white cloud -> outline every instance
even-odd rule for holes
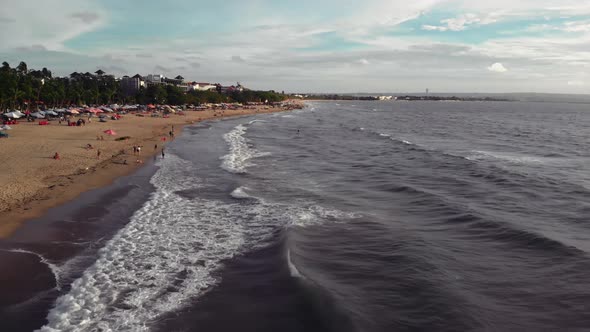
[[[586,85],[585,84],[585,82],[578,80],[572,80],[574,81],[569,81],[566,83],[570,86],[574,86],[578,87]]]
[[[422,30],[431,31],[445,31],[449,30],[449,28],[444,26],[439,26],[427,25],[423,25],[422,28]]]
[[[493,64],[487,68],[488,70],[492,72],[503,73],[508,71],[503,65],[502,63],[495,63]]]
[[[415,0],[410,2],[403,0],[365,0],[361,6],[355,5],[358,9],[353,17],[349,18],[351,22],[360,22],[361,25],[386,25],[390,26],[399,24],[408,20],[418,17],[422,13],[445,1],[446,0]]]
[[[490,14],[480,15],[473,13],[466,13],[458,16],[454,18],[445,19],[440,21],[441,25],[437,26],[433,25],[423,25],[422,28],[423,30],[434,31],[462,31],[467,29],[472,26],[477,26],[486,25],[494,23],[498,21],[497,14]]]
[[[0,31],[0,50],[7,50],[19,47],[29,47],[33,45],[41,45],[48,49],[56,50],[63,49],[63,43],[68,40],[87,32],[92,31],[103,25],[106,21],[103,10],[97,6],[95,1],[89,0],[58,0],[54,1],[21,0],[13,1],[9,4],[2,3],[2,16],[6,18],[21,18],[14,20],[3,19]]]

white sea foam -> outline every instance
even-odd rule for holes
[[[70,292],[58,298],[47,318],[49,322],[40,331],[148,331],[163,315],[178,310],[195,298],[203,294],[219,281],[211,273],[222,266],[222,262],[242,252],[266,246],[277,228],[293,226],[304,227],[312,224],[342,221],[355,215],[303,202],[294,202],[290,204],[275,204],[259,199],[253,204],[233,203],[195,198],[185,198],[178,191],[203,187],[190,163],[169,153],[165,159],[158,161],[160,168],[150,181],[156,189],[148,201],[132,216],[130,222],[111,239],[99,252],[97,261],[72,283]],[[248,188],[237,188],[233,194],[243,197]]]
[[[381,137],[389,138],[391,140],[396,142],[400,142],[407,145],[416,145],[416,144],[408,140],[401,138],[392,137],[392,135],[391,134],[383,133],[375,133],[377,134]],[[361,128],[362,131],[365,128]]]
[[[249,189],[246,187],[237,187],[231,194],[231,196],[237,199],[245,199],[253,197],[251,196],[245,191]]]
[[[179,160],[170,154],[152,179],[152,183],[157,189],[148,202],[133,215],[129,224],[123,229],[100,250],[98,260],[77,280],[73,283],[71,291],[57,300],[55,306],[48,315],[48,325],[41,331],[145,331],[158,316],[182,306],[184,301],[201,293],[216,281],[209,273],[220,265],[221,260],[232,257],[244,241],[241,225],[233,218],[235,214],[231,205],[225,206],[211,201],[185,199],[173,191],[188,186],[186,177],[173,177],[182,173]]]
[[[36,256],[40,259],[40,262],[46,265],[52,273],[56,282],[55,288],[60,291],[62,286],[61,284],[62,274],[61,268],[51,262],[42,255],[38,253],[26,250],[20,249],[9,249],[4,251],[16,253],[28,254]]]
[[[299,271],[292,261],[291,256],[290,250],[287,249],[287,254],[286,252],[288,266],[290,271],[291,276],[297,278],[303,278],[302,274]]]
[[[467,156],[465,158],[472,161],[485,160],[494,159],[516,164],[524,164],[539,163],[543,163],[542,157],[538,157],[523,155],[517,155],[505,153],[492,152],[484,151],[474,150]]]
[[[252,158],[261,157],[270,155],[270,153],[262,153],[250,147],[245,136],[244,136],[247,130],[246,126],[240,124],[223,136],[226,141],[229,145],[229,153],[222,158],[222,167],[226,170],[233,173],[245,173],[247,168],[253,165],[249,162]]]
[[[288,115],[283,115],[282,118],[295,118],[295,116],[294,115],[286,114]]]
[[[352,212],[346,212],[334,209],[327,208],[317,205],[311,204],[307,204],[304,202],[297,202],[293,205],[281,207],[285,213],[289,216],[290,220],[288,226],[308,227],[307,226],[324,224],[328,222],[342,222],[361,217],[360,215]]]

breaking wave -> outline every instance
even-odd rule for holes
[[[179,192],[183,190],[195,190],[204,187],[191,170],[190,163],[171,154],[164,160],[160,161],[160,168],[150,181],[157,188],[148,201],[134,214],[129,223],[100,250],[98,260],[73,283],[70,292],[58,298],[47,318],[49,323],[39,331],[147,331],[163,315],[182,308],[191,300],[202,295],[219,281],[212,273],[222,266],[224,261],[244,252],[265,246],[276,232],[287,227],[303,227],[314,224],[340,221],[353,218],[355,214],[329,209],[306,202],[294,202],[290,204],[279,204],[266,201],[248,194],[245,187],[236,188],[231,194],[234,198],[254,198],[249,202],[228,203],[223,201],[184,197]],[[238,126],[229,140],[236,144],[242,144],[243,127]]]
[[[271,155],[269,153],[263,153],[259,152],[255,149],[250,147],[245,136],[244,136],[248,128],[244,125],[240,124],[231,131],[223,136],[226,141],[229,145],[229,153],[222,158],[222,167],[229,172],[240,174],[241,173],[246,173],[246,168],[254,165],[248,162],[253,158]]]

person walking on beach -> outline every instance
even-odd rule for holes
[[[101,150],[99,148],[97,151],[97,159],[100,159],[101,154]]]
[[[137,146],[137,155],[140,155],[141,150],[141,146]]]
[[[154,150],[155,151],[157,151],[158,147],[157,143],[156,145],[155,143]]]
[[[163,146],[161,153],[163,160],[165,157],[165,150]]]
[[[135,144],[133,147],[133,154],[136,155],[137,153],[137,147]]]

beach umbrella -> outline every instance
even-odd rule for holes
[[[19,111],[14,111],[13,113],[17,114],[20,118],[21,117],[25,116],[25,114]]]
[[[64,109],[56,109],[55,112],[58,113],[64,113],[67,111]]]
[[[113,109],[106,107],[101,107],[100,109],[106,112],[113,113],[114,111]]]
[[[46,111],[45,114],[48,115],[54,116],[58,116],[58,113],[56,111],[50,110],[51,111]]]
[[[44,115],[39,112],[34,112],[36,113],[32,113],[29,115],[38,119],[44,118],[46,116]]]
[[[107,129],[109,130],[105,130],[104,133],[108,135],[114,136],[118,134],[113,130],[111,129]]]
[[[7,125],[3,125],[5,126],[0,127],[0,130],[11,130],[13,129],[9,126]]]
[[[11,113],[7,113],[3,114],[3,116],[8,118],[17,119],[21,117],[21,116],[17,114],[14,112],[9,112]]]
[[[78,114],[80,113],[79,110],[75,109],[72,109],[68,110],[69,113],[74,114]]]

